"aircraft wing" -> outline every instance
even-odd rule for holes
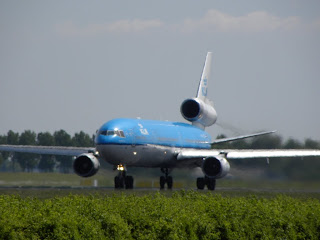
[[[309,150],[305,149],[300,150],[292,149],[275,149],[270,150],[266,149],[266,150],[247,149],[245,150],[229,149],[223,150],[225,149],[218,150],[214,149],[210,150],[186,149],[179,152],[177,156],[177,160],[190,160],[192,159],[197,160],[209,157],[223,156],[227,159],[239,159],[264,158],[287,157],[313,157],[320,156],[320,150],[316,150],[312,149]]]
[[[58,155],[73,156],[77,156],[83,153],[86,153],[91,151],[95,151],[95,148],[81,147],[71,147],[51,146],[40,146],[20,145],[0,145],[0,151],[15,152],[31,153],[40,154]]]
[[[320,150],[308,149],[300,149],[302,150],[294,149],[272,149],[270,150],[231,150],[226,155],[228,159],[236,159],[257,158],[266,158],[285,157],[313,157],[320,156]]]

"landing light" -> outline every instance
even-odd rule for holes
[[[137,152],[133,152],[134,155],[137,155]]]
[[[118,171],[124,171],[125,170],[123,165],[118,165],[117,168]]]

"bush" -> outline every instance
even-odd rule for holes
[[[143,196],[116,194],[109,196],[104,195],[86,196],[72,195],[43,200],[5,195],[0,196],[0,239],[285,239],[320,239],[320,204],[318,199],[307,199],[303,200],[281,195],[273,198],[260,198],[255,196],[245,197],[224,197],[210,193],[200,193],[193,191],[173,192],[171,198],[159,193]]]

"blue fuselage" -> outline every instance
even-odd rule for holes
[[[106,123],[98,130],[95,142],[101,157],[111,164],[121,164],[150,167],[172,166],[176,166],[174,155],[176,151],[182,148],[210,149],[211,136],[207,133],[197,127],[188,124],[176,122],[133,119],[115,119]]]
[[[211,138],[209,134],[195,126],[188,124],[176,122],[133,119],[114,119],[104,124],[99,130],[96,139],[95,138],[96,145],[116,144],[127,145],[144,145],[148,144],[184,148],[192,148],[209,149],[210,147]],[[117,132],[122,131],[124,135],[117,134]]]

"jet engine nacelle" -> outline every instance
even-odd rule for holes
[[[91,153],[84,153],[79,156],[74,160],[73,165],[74,172],[78,175],[82,177],[89,177],[94,175],[98,172],[100,165],[100,163],[98,159]]]
[[[211,126],[212,125],[216,122],[217,118],[217,114],[212,104],[207,103],[198,98],[194,98],[192,99],[186,99],[182,104],[180,108],[181,113],[184,118],[189,121],[200,124],[205,127]]]
[[[208,158],[204,159],[202,166],[202,170],[205,175],[212,178],[221,178],[227,175],[230,169],[230,165],[228,161],[223,157],[206,157]]]

